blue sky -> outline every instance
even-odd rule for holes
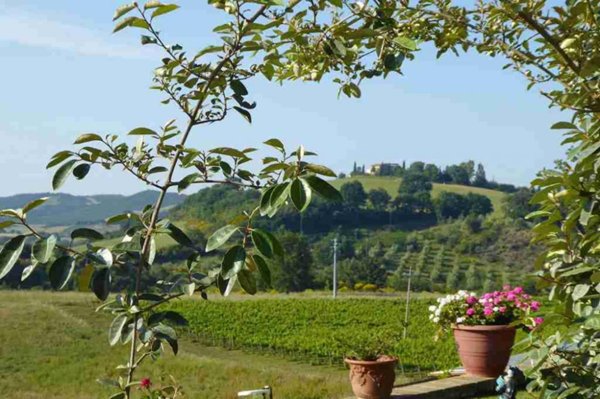
[[[476,55],[448,56],[436,61],[433,51],[425,47],[414,61],[405,64],[404,74],[363,84],[361,100],[337,98],[337,87],[329,83],[314,84],[296,83],[279,86],[259,78],[246,84],[258,105],[253,115],[254,123],[250,126],[235,115],[219,125],[195,130],[191,142],[204,149],[225,145],[242,147],[254,146],[271,137],[278,137],[291,146],[300,144],[319,153],[319,162],[339,171],[348,171],[354,162],[369,164],[384,161],[420,160],[445,165],[471,159],[484,164],[489,178],[504,182],[527,185],[537,171],[564,155],[559,136],[548,128],[553,122],[567,117],[556,110],[547,108],[547,103],[536,91],[525,91],[526,81],[516,73],[502,70],[503,61]],[[149,89],[153,69],[161,55],[154,50],[140,46],[137,31],[111,35],[113,10],[123,1],[0,0],[0,51],[2,55],[2,73],[0,77],[0,141],[2,145],[2,194],[50,191],[51,172],[45,171],[45,165],[52,154],[68,147],[78,134],[88,132],[124,134],[136,126],[157,127],[178,114],[174,108],[160,104],[161,97]],[[181,0],[182,9],[162,19],[161,25],[168,40],[195,49],[214,41],[211,29],[219,23],[220,13],[202,1]],[[146,188],[122,173],[94,169],[83,182],[69,181],[62,191],[76,194],[133,193]]]

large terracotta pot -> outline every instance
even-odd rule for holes
[[[346,358],[345,362],[349,365],[350,369],[349,376],[353,391],[355,395],[358,399],[386,399],[390,398],[395,379],[395,366],[398,360],[397,358],[388,356],[382,356],[374,361],[369,361],[357,360]]]
[[[465,370],[469,374],[479,376],[495,378],[502,374],[508,363],[515,337],[515,328],[507,325],[474,326],[457,325],[453,327],[454,335],[460,359]]]

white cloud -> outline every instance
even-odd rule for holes
[[[110,32],[75,23],[62,21],[53,16],[21,10],[8,8],[0,11],[0,41],[8,42],[24,46],[39,47],[75,53],[87,56],[97,56],[127,58],[148,58],[152,52],[139,46],[123,44],[121,39],[116,36],[112,36]]]

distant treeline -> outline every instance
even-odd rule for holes
[[[402,164],[388,163],[375,164],[368,172],[364,166],[357,166],[355,161],[351,176],[367,174],[368,173],[373,175],[402,177],[407,173],[419,173],[424,175],[430,181],[434,183],[440,183],[455,184],[471,186],[491,189],[509,193],[513,193],[518,189],[515,185],[495,182],[487,179],[484,166],[479,162],[476,166],[474,161],[470,160],[469,161],[447,166],[443,169],[437,165],[420,161],[413,162],[408,167],[404,161]]]

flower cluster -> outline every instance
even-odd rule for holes
[[[505,286],[502,291],[496,291],[479,295],[462,290],[455,294],[438,299],[437,304],[429,307],[430,314],[429,318],[444,330],[448,329],[453,325],[500,325],[511,324],[517,327],[525,327],[532,329],[544,322],[541,317],[535,317],[531,315],[540,309],[540,303],[532,299],[529,295],[525,293],[522,287],[515,287]]]

